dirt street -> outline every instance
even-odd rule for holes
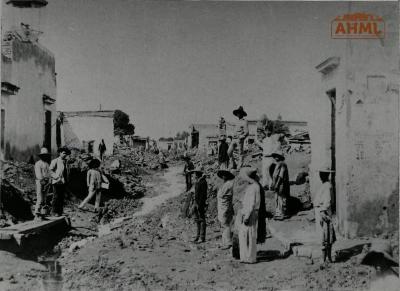
[[[63,266],[63,289],[69,290],[209,290],[367,290],[370,284],[374,269],[366,266],[359,265],[353,260],[334,264],[324,269],[320,268],[319,264],[313,264],[308,260],[290,256],[282,256],[283,246],[274,238],[267,239],[265,244],[259,247],[259,263],[252,265],[242,264],[231,257],[230,252],[218,248],[221,237],[219,226],[215,223],[207,226],[207,243],[197,245],[190,242],[195,230],[193,222],[180,217],[180,208],[184,199],[180,194],[183,190],[183,176],[178,174],[178,168],[171,168],[164,174],[155,175],[163,182],[153,186],[158,195],[147,201],[157,201],[162,204],[154,209],[145,210],[146,214],[126,221],[111,233],[95,240],[72,253],[64,252],[59,260]],[[164,202],[160,201],[162,196],[169,197],[176,196]]]

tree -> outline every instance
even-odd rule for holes
[[[133,135],[135,132],[135,127],[134,125],[130,123],[129,115],[124,112],[120,110],[116,110],[114,113],[114,119],[113,117],[114,123],[114,134],[117,135]]]
[[[184,139],[188,137],[189,135],[189,133],[185,131],[180,132],[182,133],[179,132],[176,134],[176,138],[179,139]]]

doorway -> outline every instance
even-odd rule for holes
[[[335,215],[336,211],[336,202],[337,204],[336,197],[336,153],[336,89],[333,89],[326,92],[330,100],[331,106],[330,122],[331,132],[330,151],[331,169],[335,172],[331,173],[332,191],[332,195],[331,199],[332,203],[332,211]]]
[[[51,124],[52,116],[52,112],[48,110],[46,110],[45,113],[44,133],[44,138],[43,147],[47,148],[50,153],[51,151],[51,130],[52,126]]]
[[[1,129],[0,147],[2,153],[5,154],[5,109],[1,109],[1,125],[0,123]]]

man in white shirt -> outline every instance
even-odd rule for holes
[[[45,206],[46,202],[46,195],[50,186],[50,179],[49,166],[48,162],[51,156],[46,148],[42,148],[39,154],[39,160],[36,162],[34,167],[36,180],[36,188],[37,200],[35,208],[35,219],[39,220],[43,219],[42,210]]]
[[[58,150],[59,156],[58,158],[52,160],[49,168],[50,170],[52,183],[54,192],[53,196],[52,205],[52,214],[55,216],[61,216],[63,213],[64,196],[65,190],[65,186],[67,175],[67,167],[66,162],[67,158],[71,153],[69,149],[65,147],[63,147]]]
[[[256,144],[263,150],[262,157],[262,186],[266,189],[270,189],[272,182],[272,173],[271,166],[276,163],[272,156],[272,153],[277,152],[281,152],[281,141],[284,135],[280,134],[273,134],[273,127],[272,123],[268,123],[266,127],[265,132],[265,136],[262,142],[256,139]]]

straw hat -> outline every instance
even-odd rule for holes
[[[38,156],[49,156],[50,154],[48,150],[46,149],[48,148],[43,147],[42,149],[41,147],[40,154],[39,152]]]
[[[234,174],[227,170],[218,170],[217,172],[217,176],[222,179],[224,178],[222,177],[227,177],[229,181],[230,180],[231,180],[235,178]]]
[[[240,115],[244,117],[248,115],[247,114],[244,110],[242,106],[239,106],[238,109],[237,109],[233,111],[233,115],[238,116]]]
[[[389,242],[381,240],[377,240],[372,242],[369,252],[367,253],[361,261],[362,264],[371,265],[379,265],[384,259],[389,265],[394,266],[398,266],[398,262],[396,261],[392,255],[393,254],[392,249],[392,248]]]
[[[282,158],[285,159],[283,152],[279,150],[276,151],[271,154],[271,157],[273,157],[277,156]]]

